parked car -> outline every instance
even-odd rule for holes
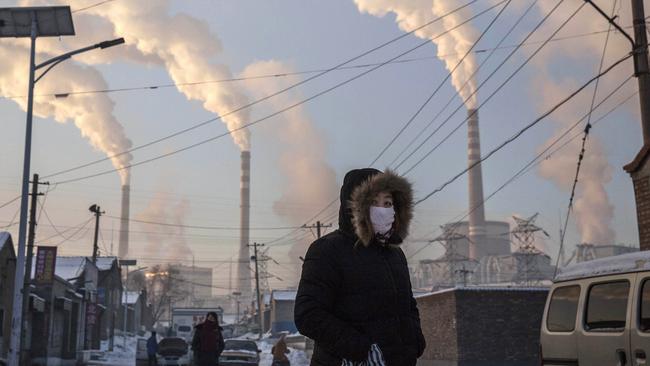
[[[135,365],[138,366],[148,366],[148,362],[147,343],[147,338],[137,338],[136,347],[135,358]]]
[[[158,365],[190,366],[192,363],[192,353],[188,344],[183,338],[177,337],[168,337],[161,340],[158,345],[158,353],[157,355]]]
[[[556,278],[548,296],[541,327],[541,364],[545,366],[566,365],[647,365],[646,357],[650,352],[650,252],[638,252],[585,262],[566,267]]]
[[[238,366],[255,366],[259,365],[260,358],[258,354],[262,351],[258,349],[257,345],[254,341],[246,340],[226,340],[224,350],[219,359],[219,365]]]

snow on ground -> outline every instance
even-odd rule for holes
[[[101,352],[93,353],[100,357],[95,360],[91,360],[91,365],[108,365],[131,366],[135,366],[135,351],[137,338],[128,336],[125,338],[120,335],[116,335],[114,338],[114,347],[112,352],[108,351],[109,343],[108,341],[101,341]]]
[[[91,361],[91,365],[133,366],[135,366],[135,357],[136,337],[126,337],[126,347],[123,346],[124,338],[121,336],[115,336],[114,344],[114,348],[112,352],[108,352],[108,341],[103,341],[101,345],[101,352],[95,352],[99,359]],[[259,366],[271,366],[272,362],[272,357],[271,350],[277,339],[272,339],[267,338],[257,341],[258,348],[263,352],[260,355],[260,361]],[[309,366],[309,359],[304,350],[289,347],[290,352],[288,356],[290,360],[291,366]],[[255,334],[248,334],[250,338],[254,338]]]
[[[278,340],[266,339],[257,342],[259,349],[263,351],[260,355],[260,362],[259,366],[271,366],[272,362],[272,356],[271,351],[273,344]],[[304,350],[300,350],[289,347],[290,352],[288,356],[291,366],[309,366],[309,359],[306,354]]]

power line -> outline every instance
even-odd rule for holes
[[[75,13],[80,12],[91,9],[92,8],[100,6],[104,4],[109,3],[116,0],[105,0],[94,4],[87,6],[83,8],[72,10],[71,13]]]
[[[307,98],[292,104],[275,112],[221,134],[173,151],[145,160],[139,162],[97,173],[85,176],[58,182],[58,184],[64,184],[96,177],[112,173],[121,170],[128,169],[174,155],[181,152],[191,149],[212,141],[228,136],[237,131],[245,129],[274,117],[315,99],[334,90],[366,75],[378,69],[386,64],[414,51],[430,43],[431,40],[442,36],[484,14],[506,1],[507,0],[503,0],[461,23],[429,40],[423,42],[372,68],[334,85]]]
[[[175,224],[169,223],[135,219],[129,218],[128,221],[146,224],[162,226],[174,227],[195,229],[214,230],[239,230],[242,228],[240,227],[210,226],[191,225]],[[286,230],[298,228],[300,227],[290,226],[288,227],[253,227],[247,228],[250,230]],[[107,215],[103,215],[103,216],[118,220],[123,220],[123,218],[115,216]]]
[[[38,241],[38,243],[43,243],[48,241],[58,236],[65,239],[66,240],[72,240],[73,237],[82,229],[90,223],[93,219],[92,217],[78,225],[62,231],[63,232],[57,232],[57,234]],[[77,231],[69,237],[67,237],[63,234],[69,231],[72,231],[73,229],[77,229]],[[46,218],[48,218],[47,214],[46,213]],[[51,221],[50,224],[52,224]]]
[[[528,7],[500,40],[497,45],[489,54],[476,68],[459,89],[459,92],[463,90],[468,86],[470,81],[474,78],[487,62],[494,54],[496,50],[500,48],[501,44],[505,41],[527,15],[532,10],[538,1],[534,0]],[[415,135],[413,139],[407,144],[404,147],[396,157],[390,162],[389,166],[393,166],[410,147],[414,145],[418,138],[424,134],[442,114],[447,108],[454,101],[457,96],[455,93],[449,99],[445,105],[440,110],[419,133]],[[437,133],[439,129],[443,127],[445,123],[443,123],[432,132],[432,134]],[[518,47],[516,44],[514,48]]]
[[[21,196],[18,196],[13,199],[1,205],[0,204],[0,209],[5,207],[9,205],[14,202],[15,202],[21,198]]]
[[[466,58],[478,44],[510,4],[512,0],[508,0],[507,2],[495,16],[493,19],[456,64],[447,74],[434,90],[402,127],[399,131],[380,152],[368,166],[373,166],[393,144],[411,124],[420,114],[433,98],[446,83],[449,79],[465,60]]]
[[[293,84],[287,87],[228,112],[172,134],[107,157],[66,170],[57,172],[44,177],[46,178],[58,175],[99,163],[152,145],[190,131],[207,124],[253,106],[322,76],[330,72],[348,64],[412,34],[478,1],[479,0],[473,0],[459,7],[412,30],[379,45],[339,64],[306,79]],[[378,65],[374,67],[369,71],[347,80],[348,82],[366,74],[379,68],[390,62],[394,61],[404,55],[400,56]],[[232,130],[227,135],[262,121],[258,121],[244,126],[241,128]],[[330,88],[324,92],[317,94],[314,98],[321,95],[330,91]],[[348,83],[344,82],[338,87]],[[273,114],[267,118],[270,118],[276,114]],[[313,98],[309,98],[306,102]]]
[[[398,168],[402,165],[414,154],[443,126],[462,108],[467,101],[477,93],[516,52],[520,48],[515,48],[489,75],[484,81],[480,83],[476,90],[469,96],[444,120],[438,128],[428,135],[426,139],[419,144],[411,153],[398,164],[396,168]],[[522,70],[525,65],[543,49],[550,39],[556,35],[577,13],[586,4],[582,3],[553,33],[543,44],[539,47],[502,83],[475,109],[478,111],[487,103],[506,85]],[[468,118],[467,117],[459,124],[436,145],[430,150],[413,165],[403,173],[407,174],[420,164],[464,125]],[[522,43],[531,37],[559,7],[565,0],[560,0],[551,10],[528,34],[524,39]]]
[[[591,127],[591,113],[590,111],[584,131],[584,135],[582,139],[581,147],[578,158],[576,170],[570,194],[565,221],[560,240],[560,251],[563,249],[564,241],[568,225],[569,218],[572,211],[574,198],[582,163],[585,153],[585,148]],[[599,72],[602,70],[609,40],[609,32],[606,35],[599,66]],[[590,110],[593,109],[593,105],[598,91],[599,79],[595,83],[594,91],[592,97]],[[553,279],[556,276],[559,262],[559,254],[558,256]],[[614,0],[612,12],[613,14],[615,12],[617,0]],[[612,26],[612,22],[609,22],[609,30]]]
[[[527,125],[511,137],[506,140],[494,149],[490,151],[487,155],[478,160],[439,187],[415,202],[416,206],[440,191],[466,173],[475,166],[483,162],[488,159],[494,154],[515,140],[522,135],[528,130],[547,117],[578,94],[593,82],[607,73],[631,57],[632,57],[632,54],[628,54],[588,81],[542,115]]]
[[[182,86],[194,86],[262,79],[286,77],[308,74],[320,73],[329,70],[324,68],[308,70],[282,73],[267,74],[263,74],[246,77],[227,78],[214,80],[207,80],[178,83],[162,83],[127,87],[73,91],[37,94],[34,97],[45,97],[64,98],[76,95],[98,94],[137,91],[151,91],[169,88],[174,88]],[[434,56],[430,56],[416,57],[393,61],[387,64],[402,64],[428,60],[436,60],[461,54],[461,52]],[[557,42],[592,36],[614,31],[601,30],[553,38],[549,42]],[[512,45],[498,46],[487,48],[483,48],[477,49],[474,53],[478,54],[516,48],[517,44]],[[381,63],[365,63],[336,68],[331,71],[344,71],[348,70],[373,67]],[[0,99],[24,99],[28,97],[24,95],[15,95],[11,96],[0,96]],[[531,41],[523,44],[522,46],[530,46],[542,43],[544,41]],[[623,28],[634,28],[632,26]]]
[[[461,216],[458,216],[450,221],[458,224],[467,217],[475,210],[482,206],[493,197],[507,186],[532,170],[536,166],[540,164],[545,159],[539,159],[549,150],[560,141],[581,122],[587,118],[588,114],[585,115],[559,136],[544,150],[539,153],[512,176],[488,196],[478,205]],[[595,125],[604,119],[638,94],[638,91],[621,101],[593,123]],[[597,108],[601,105],[617,92],[623,85],[633,78],[629,77],[626,81],[611,92],[602,101],[598,103],[595,108]],[[546,156],[547,158],[568,145],[569,143],[581,134],[576,134],[570,138],[556,149]],[[422,246],[419,250],[409,255],[407,259],[410,259],[429,246],[427,241],[427,245]]]

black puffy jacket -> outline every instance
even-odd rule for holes
[[[412,194],[410,184],[404,179],[390,172],[382,173],[373,169],[352,170],[346,175],[341,192],[341,205],[338,230],[319,239],[312,244],[306,254],[295,305],[295,323],[300,333],[316,341],[311,365],[340,366],[343,358],[354,361],[365,360],[372,343],[377,343],[382,351],[388,366],[403,366],[414,365],[426,346],[420,326],[419,314],[412,292],[406,258],[398,245],[406,235],[412,214]],[[390,191],[393,196],[396,215],[393,234],[386,244],[380,244],[374,237],[368,211],[373,198],[379,191]]]

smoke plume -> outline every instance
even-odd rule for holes
[[[34,115],[43,118],[52,118],[60,123],[73,122],[80,131],[81,135],[89,141],[92,146],[110,157],[129,149],[132,145],[130,140],[126,137],[122,126],[113,114],[114,103],[104,94],[80,95],[66,98],[34,97]],[[29,41],[25,40],[10,40],[0,42],[0,57],[3,61],[3,66],[0,70],[0,95],[15,96],[26,96],[28,87]],[[106,89],[108,86],[99,72],[93,68],[69,61],[60,65],[36,84],[35,95],[82,89]],[[119,169],[128,165],[132,158],[129,153],[111,158],[113,166]],[[128,184],[128,169],[119,170],[122,184]],[[14,100],[24,111],[27,107],[27,98],[15,98]],[[36,60],[45,60],[53,55],[39,52]],[[36,42],[39,50],[40,43]]]
[[[206,22],[182,13],[171,15],[169,1],[117,1],[88,10],[89,14],[101,17],[109,21],[114,29],[114,36],[121,36],[140,53],[140,57],[130,56],[129,58],[149,62],[159,61],[164,65],[173,81],[178,84],[200,81],[219,80],[231,78],[232,74],[227,66],[216,63],[214,59],[222,52],[221,42],[216,35],[212,34]],[[218,115],[224,115],[248,103],[247,98],[234,84],[214,83],[206,85],[179,85],[178,90],[191,100],[200,101],[205,109]],[[233,132],[233,139],[241,150],[249,150],[249,130],[240,128],[248,121],[249,111],[245,110],[222,118],[228,129]],[[133,52],[133,48],[125,50]]]
[[[443,1],[424,0],[412,1],[387,0],[354,0],[360,12],[382,17],[389,13],[395,13],[396,21],[400,29],[408,32],[436,18],[447,14],[456,8],[462,5],[460,1],[453,0]],[[447,69],[451,71],[469,50],[478,36],[477,31],[468,23],[436,39],[431,38],[457,26],[465,20],[471,17],[470,10],[466,8],[445,17],[441,20],[416,32],[415,35],[423,39],[431,39],[437,47],[437,55],[444,62]],[[476,81],[471,77],[477,66],[475,55],[470,52],[452,76],[452,83],[458,93],[465,102],[466,108],[471,109],[476,108],[477,104],[476,92]],[[462,87],[467,81],[467,86]]]
[[[591,132],[586,147],[586,152],[581,170],[574,203],[573,216],[582,242],[598,244],[611,244],[615,242],[615,232],[612,228],[614,213],[614,206],[608,195],[606,187],[612,179],[612,169],[604,146],[598,134],[599,128],[595,127]],[[585,81],[587,77],[576,78],[574,73],[557,73],[557,66],[563,64],[579,64],[589,77],[597,73],[606,37],[605,33],[598,33],[593,35],[555,43],[546,48],[535,60],[537,66],[531,94],[539,103],[541,111],[556,103],[562,97]],[[576,169],[577,159],[580,149],[581,139],[575,139],[567,147],[544,160],[539,167],[538,173],[543,177],[549,179],[566,192],[570,191]],[[540,149],[541,150],[553,141],[563,131],[589,110],[593,88],[589,88],[569,105],[553,115],[556,125],[556,129],[553,135]],[[594,9],[587,4],[558,36],[601,32],[608,29],[607,21],[596,13]],[[597,102],[629,76],[633,68],[631,59],[600,80]],[[612,32],[610,36],[603,64],[608,66],[630,51],[628,42],[617,32]],[[629,3],[618,1],[617,7],[615,2],[602,0],[594,2],[609,14],[613,9],[618,16],[616,21],[624,27],[632,24]],[[577,2],[570,2],[560,7],[541,34],[547,34],[558,26],[581,3]],[[605,103],[594,115],[592,121],[614,105],[619,100],[633,92],[635,85],[631,81],[609,102]],[[554,3],[542,1],[537,3],[542,13],[548,12]],[[639,128],[636,126],[620,127],[623,128]]]
[[[186,198],[178,200],[169,194],[158,192],[149,203],[146,208],[136,215],[136,219],[143,221],[147,221],[172,225],[177,226],[152,225],[150,224],[138,223],[145,235],[144,251],[138,254],[142,257],[146,257],[152,253],[156,253],[164,257],[160,261],[170,263],[190,259],[192,258],[192,252],[187,243],[185,237],[186,229],[180,225],[184,225],[190,210],[190,206],[189,202]],[[137,252],[138,249],[132,247],[130,252]]]
[[[326,143],[304,109],[299,106],[278,116],[283,120],[277,122],[276,127],[272,131],[281,149],[279,168],[285,178],[282,195],[274,204],[274,211],[279,215],[285,217],[294,225],[300,225],[304,224],[305,219],[313,215],[315,210],[322,208],[330,202],[332,198],[337,196],[336,174],[326,160]],[[243,71],[242,76],[283,73],[289,73],[293,71],[290,67],[278,61],[271,60],[257,62],[250,65]],[[247,86],[252,94],[258,93],[264,95],[285,87],[296,82],[293,78],[253,80],[247,82]],[[300,98],[297,92],[283,94],[272,100],[273,109],[277,109],[297,102]],[[291,249],[291,258],[303,256],[306,250],[306,243],[298,243]]]

